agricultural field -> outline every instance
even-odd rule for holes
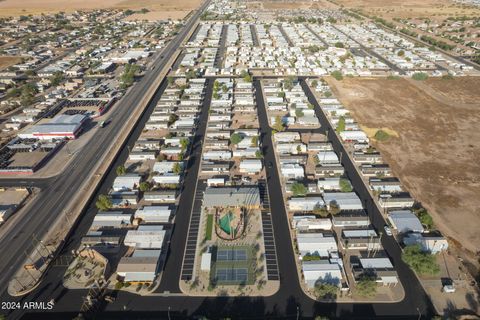
[[[480,236],[477,225],[472,221],[477,221],[480,213],[480,163],[473,159],[480,159],[480,132],[474,129],[480,125],[480,78],[430,79],[424,82],[404,79],[358,79],[348,78],[342,81],[328,80],[339,100],[352,112],[353,117],[365,128],[381,128],[391,133],[389,138],[381,142],[373,142],[411,194],[423,204],[431,213],[438,229],[465,249],[475,253],[480,246]]]
[[[180,12],[187,14],[191,10],[197,8],[201,2],[200,0],[185,0],[173,2],[166,0],[139,0],[135,1],[117,0],[106,0],[102,1],[92,0],[25,0],[21,1],[13,0],[0,1],[0,16],[23,15],[32,14],[51,13],[60,11],[67,12],[71,12],[77,10],[87,10],[112,8],[117,9],[137,9],[146,8],[151,11],[145,19],[151,19],[154,14],[156,19],[161,19],[168,18],[170,14],[172,18],[178,17]]]

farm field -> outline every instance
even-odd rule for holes
[[[480,163],[473,159],[480,159],[480,132],[474,129],[480,125],[480,78],[456,78],[452,80],[432,79],[422,82],[411,80],[361,79],[347,78],[342,81],[327,79],[338,98],[351,112],[360,125],[370,128],[387,128],[399,136],[393,135],[386,141],[374,143],[410,193],[430,211],[437,227],[447,236],[455,240],[458,245],[475,253],[480,246],[480,236],[476,222],[480,214]]]
[[[166,0],[138,0],[134,1],[118,0],[106,0],[102,1],[92,0],[24,0],[20,1],[16,0],[5,0],[0,2],[0,16],[20,15],[50,13],[61,11],[68,12],[79,10],[105,9],[109,8],[118,9],[137,9],[146,8],[150,10],[149,15],[144,18],[150,20],[154,14],[157,20],[167,18],[171,15],[172,19],[182,14],[186,14],[200,5],[201,0],[184,0],[175,2]]]

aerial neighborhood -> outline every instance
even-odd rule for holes
[[[463,18],[418,18],[412,13],[395,16],[394,11],[361,9],[343,0],[272,1],[205,0],[188,9],[159,9],[145,0],[145,8],[116,6],[99,9],[0,17],[0,241],[5,241],[5,261],[0,263],[4,293],[15,304],[21,299],[50,301],[53,310],[9,310],[6,318],[34,317],[41,312],[75,313],[78,319],[113,316],[110,312],[131,312],[132,316],[151,314],[158,318],[261,318],[267,315],[279,318],[385,318],[452,319],[465,314],[478,316],[478,290],[475,275],[475,219],[465,226],[464,243],[455,237],[457,213],[462,220],[472,212],[475,175],[476,134],[471,130],[478,101],[480,30],[475,1],[457,1],[436,9],[456,8],[466,14]],[[457,177],[439,164],[443,159],[417,150],[438,147],[448,160],[457,157],[465,175]],[[460,145],[468,149],[469,165],[463,161]],[[469,187],[471,192],[457,199],[462,187]]]

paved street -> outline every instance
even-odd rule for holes
[[[398,319],[418,318],[419,314],[429,318],[432,308],[422,288],[414,275],[400,259],[400,248],[393,238],[384,236],[381,242],[396,267],[407,297],[401,302],[392,304],[376,303],[319,303],[306,296],[300,287],[287,214],[282,196],[282,187],[272,142],[272,132],[268,124],[268,117],[260,86],[259,79],[254,81],[261,133],[260,137],[266,168],[270,221],[264,221],[264,230],[269,254],[267,258],[269,277],[279,278],[281,284],[278,292],[268,297],[189,297],[181,294],[179,283],[183,273],[184,278],[189,277],[188,260],[191,227],[195,228],[195,202],[197,179],[200,168],[203,139],[207,125],[208,112],[214,80],[208,79],[205,99],[194,138],[183,186],[181,200],[176,214],[173,232],[160,286],[152,296],[140,296],[124,292],[115,293],[116,303],[100,305],[96,315],[99,318],[125,319],[130,318],[159,318],[184,319],[199,315],[215,318],[240,316],[245,319],[284,318],[298,318],[304,316],[324,315],[354,319],[370,319],[374,316],[381,317],[394,317]],[[206,2],[155,61],[155,69],[144,76],[111,111],[112,123],[98,132],[82,156],[74,158],[63,173],[53,178],[38,180],[25,178],[18,181],[17,185],[33,185],[43,188],[31,204],[32,210],[15,227],[10,229],[0,243],[3,258],[0,262],[0,279],[5,285],[25,258],[22,252],[31,250],[30,243],[33,232],[40,237],[61,213],[76,192],[81,192],[80,187],[130,115],[132,107],[145,95],[159,73],[193,26],[202,10],[206,7]],[[18,300],[2,293],[2,301],[28,301],[47,302],[53,298],[56,302],[54,313],[36,313],[26,310],[19,310],[9,314],[9,319],[23,318],[28,319],[70,319],[77,315],[87,290],[68,290],[62,287],[62,277],[67,264],[58,260],[50,270],[41,284],[34,292]],[[128,149],[133,145],[166,86],[165,80],[149,104],[121,152],[113,163],[66,245],[62,256],[68,257],[70,251],[78,246],[80,240],[87,230],[96,212],[94,200],[99,194],[106,193],[116,175],[115,167],[124,162],[128,155]],[[320,120],[321,128],[307,131],[324,132],[328,128],[328,136],[337,154],[343,154],[342,163],[356,191],[364,203],[376,229],[382,230],[385,222],[373,202],[365,185],[304,80],[301,83]],[[214,65],[222,65],[225,40],[224,36]]]

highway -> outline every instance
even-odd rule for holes
[[[110,124],[104,128],[98,130],[88,144],[82,151],[80,156],[74,158],[62,173],[52,178],[38,181],[20,178],[16,183],[8,179],[2,179],[1,185],[29,185],[33,184],[43,187],[34,199],[27,205],[28,209],[19,221],[14,225],[5,224],[0,244],[2,255],[0,263],[0,281],[3,285],[2,301],[13,301],[5,294],[8,283],[14,274],[22,265],[25,260],[25,252],[29,253],[33,250],[31,237],[34,233],[39,239],[45,234],[56,219],[63,214],[66,207],[76,193],[85,192],[81,188],[82,184],[89,176],[103,154],[107,152],[112,144],[120,142],[115,141],[116,134],[123,128],[137,104],[146,94],[169,60],[198,20],[199,15],[208,4],[207,0],[190,19],[179,33],[163,50],[162,55],[157,57],[154,63],[155,68],[138,81],[112,109],[108,114],[112,120]],[[127,147],[119,157],[126,156]],[[103,185],[103,193],[107,190]]]

